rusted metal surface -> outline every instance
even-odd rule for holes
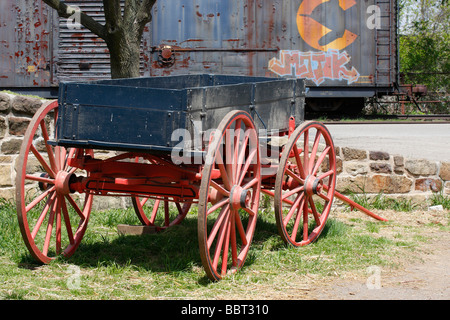
[[[0,86],[13,86],[18,87],[41,86],[47,86],[51,85],[53,81],[52,68],[52,61],[53,13],[39,1],[14,0],[2,0],[0,3]]]
[[[151,56],[151,75],[165,75],[195,72],[230,73],[263,76],[293,76],[307,79],[310,87],[367,87],[392,86],[396,78],[396,1],[371,0],[367,1],[339,0],[268,1],[256,0],[209,1],[199,0],[166,0],[157,3],[151,30],[151,40],[153,52]],[[170,45],[175,62],[169,66],[157,64],[159,47]]]
[[[143,36],[141,70],[142,76],[152,76],[200,73],[227,74],[258,76],[304,78],[316,97],[326,97],[340,95],[356,97],[373,95],[377,90],[386,91],[392,90],[397,79],[397,0],[228,0],[163,0],[156,3],[153,12],[153,20],[146,28]],[[109,54],[105,42],[85,29],[77,27],[66,19],[61,19],[40,0],[3,0],[0,4],[0,86],[44,86],[55,85],[64,80],[88,80],[109,78]],[[104,22],[102,1],[65,1],[80,8],[100,22]],[[355,90],[351,93],[343,93],[343,89]]]

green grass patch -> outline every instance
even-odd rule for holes
[[[396,267],[395,262],[390,257],[399,255],[400,249],[406,255],[415,248],[415,243],[399,231],[387,238],[382,232],[391,225],[359,218],[343,221],[331,217],[317,241],[310,245],[302,248],[286,247],[278,233],[273,211],[268,209],[261,211],[252,245],[243,269],[219,282],[213,283],[206,277],[201,262],[198,246],[196,209],[194,207],[182,223],[158,234],[139,236],[118,235],[116,228],[118,224],[139,224],[133,209],[93,212],[84,239],[75,254],[70,258],[59,258],[47,265],[41,265],[35,262],[28,252],[20,234],[14,204],[0,200],[0,299],[168,299],[280,299],[289,298],[293,288],[302,288],[312,281],[326,281],[329,277],[334,278],[346,272],[360,273],[374,265],[385,268]]]

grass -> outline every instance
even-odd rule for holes
[[[8,90],[3,90],[1,91],[0,92],[1,92],[13,95],[18,95],[26,97],[35,98],[42,100],[46,100],[45,99],[39,96],[35,95],[30,95],[18,93]]]
[[[450,210],[450,196],[447,196],[442,193],[444,192],[439,192],[441,193],[435,193],[431,198],[431,205],[434,206],[438,205],[442,205],[443,209],[448,210]]]
[[[244,267],[241,271],[217,283],[209,281],[203,270],[198,249],[196,207],[192,210],[181,224],[156,235],[134,236],[119,235],[115,227],[119,224],[139,224],[132,208],[125,210],[111,210],[104,212],[92,212],[87,232],[77,252],[69,259],[59,258],[47,265],[37,264],[29,254],[23,242],[17,222],[15,207],[11,202],[0,201],[0,299],[26,300],[51,299],[123,299],[297,299],[304,298],[315,287],[349,273],[361,275],[370,265],[389,269],[398,266],[398,257],[411,255],[417,248],[417,238],[427,238],[413,227],[398,225],[393,222],[377,222],[362,215],[341,219],[339,214],[332,213],[320,237],[315,243],[303,248],[294,248],[285,245],[278,234],[273,211],[267,208],[260,213],[252,246]],[[428,224],[425,228],[436,228],[436,224]]]

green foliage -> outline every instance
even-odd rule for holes
[[[399,44],[400,66],[400,70],[404,75],[403,83],[424,84],[432,91],[449,92],[450,86],[450,36],[448,31],[450,27],[450,1],[412,0],[401,0],[401,19],[400,17],[401,26]]]

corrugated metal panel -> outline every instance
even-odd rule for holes
[[[52,43],[52,12],[40,1],[14,0],[2,0],[0,3],[0,86],[9,87],[51,86],[52,82],[52,55],[51,51]]]
[[[76,26],[74,20],[59,19],[59,36],[57,50],[57,76],[60,81],[75,80],[94,80],[108,78],[110,77],[109,52],[105,42],[100,38],[83,27]],[[103,24],[105,20],[103,12],[103,6],[101,1],[67,1],[67,5],[76,6],[99,22]]]
[[[154,52],[151,56],[152,75],[164,75],[194,72],[230,73],[263,76],[294,76],[307,79],[309,87],[368,87],[392,85],[395,78],[396,45],[395,32],[395,0],[366,0],[362,1],[350,0],[263,0],[166,0],[157,2],[151,30],[151,42]],[[161,63],[160,47],[171,45],[175,59],[174,63]]]
[[[390,87],[396,79],[398,71],[396,67],[396,0],[158,0],[153,10],[153,20],[145,30],[142,46],[141,74],[145,76],[196,73],[234,74],[254,76],[294,76],[306,79],[309,87],[315,89],[335,87],[340,88],[362,88]],[[43,87],[57,84],[63,80],[94,80],[110,78],[108,50],[104,41],[84,28],[77,29],[69,28],[66,19],[58,19],[56,13],[40,0],[1,0],[0,5],[0,86],[28,86]],[[104,16],[101,0],[94,1],[80,0],[65,3],[78,6],[103,24]],[[379,15],[379,28],[373,28],[374,15]]]

